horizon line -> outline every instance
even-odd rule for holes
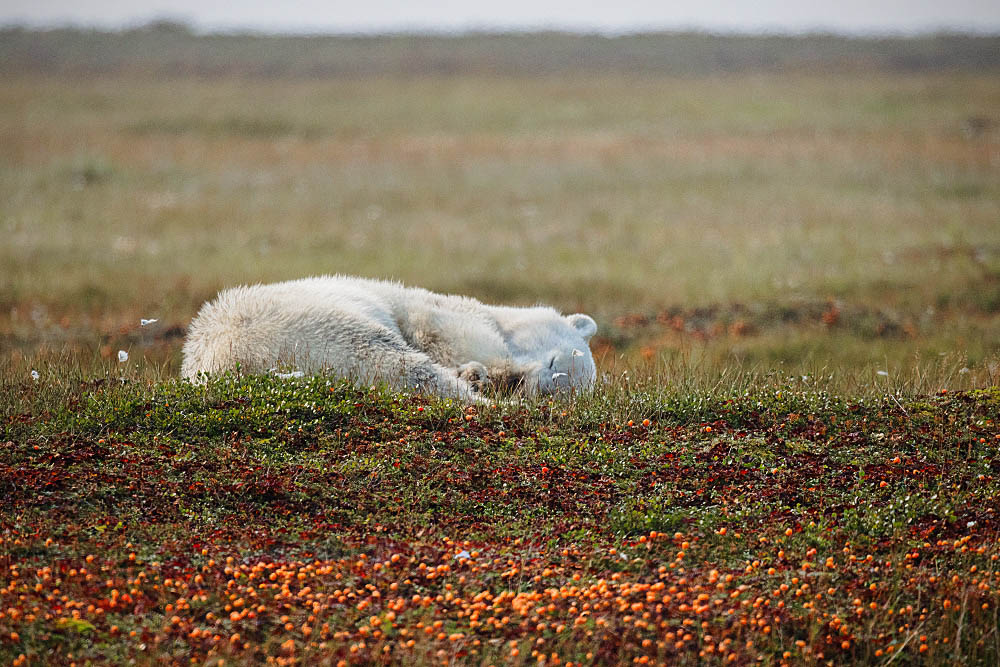
[[[491,25],[473,24],[451,27],[428,25],[374,25],[366,27],[342,28],[335,27],[315,28],[291,25],[266,28],[250,25],[200,25],[196,22],[179,18],[165,16],[139,21],[125,21],[117,25],[81,22],[76,20],[34,22],[21,19],[0,22],[0,30],[19,30],[41,32],[68,30],[113,34],[158,30],[185,32],[199,37],[222,36],[299,37],[447,37],[555,34],[604,37],[608,38],[661,35],[694,35],[724,37],[818,37],[825,36],[855,39],[913,39],[947,36],[974,37],[1000,37],[1000,26],[981,29],[944,25],[912,29],[860,28],[850,29],[818,25],[804,28],[772,27],[741,28],[737,27],[713,27],[694,25],[661,25],[612,28],[593,25],[573,25],[552,23]]]

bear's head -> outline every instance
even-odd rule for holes
[[[548,309],[543,310],[547,311],[508,331],[514,358],[514,366],[508,370],[516,379],[517,388],[529,395],[566,393],[591,389],[596,379],[596,368],[588,342],[598,329],[595,320],[584,314],[560,315]],[[516,384],[509,381],[500,380],[501,384]]]

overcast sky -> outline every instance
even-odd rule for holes
[[[186,21],[201,30],[251,30],[290,32],[364,32],[409,30],[522,29],[550,28],[610,32],[690,28],[714,31],[765,31],[796,32],[823,30],[852,33],[911,33],[946,29],[1000,34],[1000,0],[828,0],[822,3],[799,0],[724,1],[720,0],[559,0],[555,1],[523,0],[484,2],[473,0],[430,0],[422,2],[394,2],[385,0],[27,0],[0,0],[0,24],[47,26],[71,24],[111,28],[141,24],[158,17]]]

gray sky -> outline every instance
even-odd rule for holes
[[[120,27],[144,23],[156,17],[184,20],[203,30],[249,29],[266,31],[315,32],[356,32],[412,30],[513,29],[553,28],[611,32],[691,28],[722,31],[764,31],[797,32],[816,30],[856,33],[906,33],[949,29],[1000,34],[1000,0],[841,0],[814,2],[807,0],[761,0],[757,1],[683,0],[677,2],[644,0],[559,0],[555,1],[517,0],[490,3],[473,0],[430,0],[423,2],[395,2],[386,0],[125,0],[0,0],[0,24],[23,24],[41,26],[73,24],[100,27]]]

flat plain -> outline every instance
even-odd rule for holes
[[[948,380],[965,387],[995,376],[1000,302],[1000,134],[991,115],[1000,104],[1000,84],[994,74],[765,73],[695,77],[605,76],[443,76],[317,80],[22,76],[6,80],[0,92],[4,147],[0,173],[0,213],[6,242],[0,246],[0,336],[7,359],[64,351],[84,357],[128,347],[174,371],[181,332],[199,306],[223,286],[325,273],[361,274],[520,306],[540,302],[594,314],[602,328],[597,348],[608,367],[687,355],[713,366],[783,364],[792,373],[864,371],[863,383],[881,369],[904,387],[918,367],[969,371]],[[158,327],[140,331],[138,319],[156,317]]]
[[[0,53],[0,661],[21,663],[340,663],[995,664],[1000,661],[998,541],[1000,279],[1000,76],[975,58],[977,39],[872,41],[813,38],[821,63],[799,41],[671,36],[611,40],[553,35],[468,38],[385,38],[384,42],[202,37],[168,26],[121,35],[6,31]],[[515,305],[546,304],[595,316],[600,384],[592,395],[476,408],[317,378],[224,377],[200,387],[176,381],[183,331],[201,303],[222,287],[325,273],[359,274]]]

